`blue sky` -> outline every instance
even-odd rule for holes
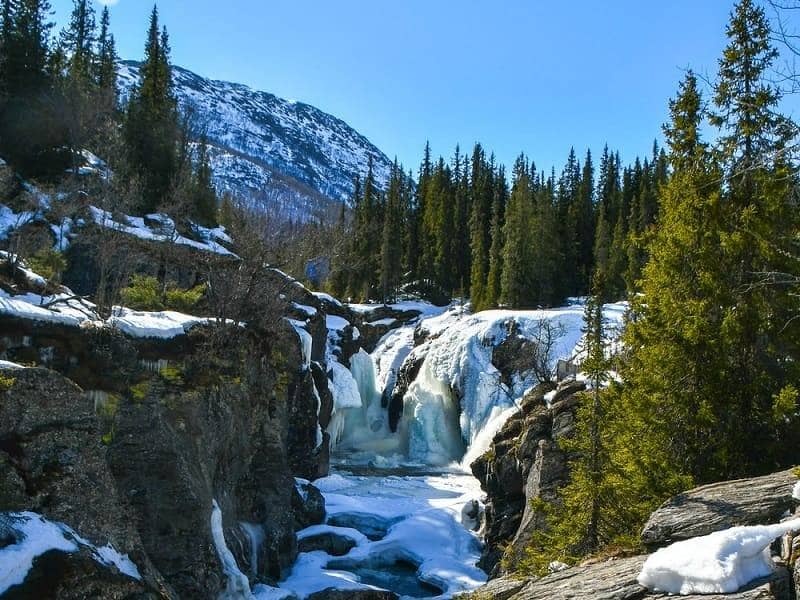
[[[665,2],[634,0],[496,0],[401,0],[395,3],[378,0],[162,0],[158,3],[163,22],[170,31],[174,62],[209,77],[245,83],[289,99],[310,103],[347,121],[388,154],[416,170],[426,138],[430,140],[435,154],[450,155],[457,142],[467,149],[479,140],[508,165],[523,150],[543,168],[561,167],[571,145],[599,151],[606,142],[621,151],[625,162],[648,152],[667,115],[667,99],[673,95],[686,67],[712,75],[725,41],[724,30],[733,0],[672,0]],[[112,4],[112,26],[122,58],[141,58],[151,2],[144,0],[118,0]],[[58,22],[66,22],[72,0],[52,0]]]

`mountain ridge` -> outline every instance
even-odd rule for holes
[[[257,90],[245,84],[207,78],[177,65],[173,65],[173,79],[180,108],[193,110],[201,127],[207,135],[215,183],[220,192],[228,192],[265,210],[294,221],[306,221],[332,215],[341,202],[350,202],[355,176],[364,176],[372,157],[376,184],[382,188],[387,183],[392,163],[388,157],[362,134],[342,120],[307,103],[285,100],[269,92]],[[119,81],[123,102],[138,79],[141,62],[121,61],[119,65]]]

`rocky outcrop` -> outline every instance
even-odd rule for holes
[[[28,363],[43,360],[81,386],[50,371],[37,369],[14,371],[15,384],[0,407],[0,446],[0,512],[29,510],[70,526],[81,535],[101,545],[110,542],[129,556],[147,574],[137,593],[212,599],[225,587],[225,578],[212,540],[210,518],[214,499],[222,510],[225,538],[239,565],[253,582],[275,583],[297,556],[294,475],[314,478],[327,472],[327,446],[317,441],[317,398],[314,373],[301,362],[298,336],[290,326],[268,335],[256,328],[196,327],[187,335],[170,340],[135,340],[109,328],[75,328],[4,317],[0,357]],[[106,572],[79,556],[48,557],[41,559],[68,578],[86,579],[86,586],[73,588],[89,592],[93,581],[109,583],[108,597],[116,597]],[[44,597],[71,598],[71,583]],[[25,590],[36,590],[38,563]],[[303,515],[303,523],[320,519],[318,506],[314,516]]]
[[[569,478],[568,457],[558,444],[559,440],[573,434],[578,395],[586,387],[583,383],[567,382],[558,388],[548,408],[544,398],[553,389],[553,385],[543,384],[526,394],[522,402],[522,410],[510,418],[494,439],[490,450],[472,465],[472,470],[488,496],[486,507],[486,546],[480,566],[494,577],[501,573],[500,559],[505,555],[507,564],[512,567],[516,559],[530,542],[532,535],[544,526],[544,516],[535,508],[531,501],[538,499],[548,502],[557,501],[559,490]]]
[[[707,534],[738,525],[752,525],[778,522],[787,511],[793,511],[797,503],[792,497],[793,486],[799,481],[793,469],[761,477],[716,483],[696,488],[671,498],[651,515],[642,532],[642,541],[649,549],[664,546],[677,541]]]
[[[610,560],[586,566],[570,568],[539,579],[522,579],[500,578],[471,594],[459,596],[460,600],[632,600],[667,598],[671,596],[650,593],[636,581],[646,557],[637,557]],[[778,567],[771,578],[757,581],[734,594],[689,595],[680,597],[689,600],[794,600],[790,574],[785,567]]]
[[[101,566],[84,551],[70,556],[54,551],[48,552],[37,559],[25,584],[11,589],[6,597],[47,598],[80,598],[93,596],[92,591],[103,590],[103,597],[119,598],[138,593],[145,597],[175,597],[174,593],[153,566],[135,524],[135,514],[118,488],[107,463],[107,448],[101,441],[101,432],[92,401],[73,383],[54,372],[43,369],[15,369],[2,374],[12,382],[6,391],[0,391],[0,512],[36,512],[50,520],[68,525],[97,547],[111,544],[117,551],[129,555],[144,579],[137,581]],[[7,543],[12,531],[0,532],[0,539]]]

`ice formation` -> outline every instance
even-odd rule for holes
[[[462,514],[466,505],[472,506],[481,493],[478,481],[464,474],[453,473],[434,476],[394,475],[365,477],[343,474],[334,474],[314,482],[326,499],[327,524],[313,526],[298,533],[299,539],[326,533],[349,538],[356,544],[345,556],[333,557],[320,550],[301,554],[290,575],[279,584],[282,590],[294,592],[301,597],[329,588],[344,589],[374,589],[376,581],[366,582],[357,574],[367,572],[386,578],[379,587],[393,587],[401,578],[429,584],[442,591],[436,598],[448,598],[457,593],[472,590],[486,581],[486,574],[476,567],[482,549],[476,535],[462,526]],[[407,565],[410,572],[401,576],[391,575],[397,564]]]
[[[420,311],[420,321],[391,330],[379,342],[371,357],[362,352],[352,357],[349,375],[334,359],[332,388],[336,408],[329,429],[334,449],[347,450],[351,457],[360,452],[378,459],[398,458],[412,464],[444,465],[461,462],[466,466],[487,449],[493,436],[516,410],[525,391],[538,382],[533,372],[516,373],[511,382],[504,382],[492,361],[494,349],[513,334],[534,341],[540,338],[544,329],[551,326],[561,332],[550,357],[552,368],[560,357],[579,362],[583,324],[583,307],[579,304],[552,310],[518,311],[499,310],[470,314],[461,307],[437,308],[419,303],[405,303],[396,306]],[[396,433],[389,432],[386,400],[394,387],[397,375],[404,361],[424,356],[421,368],[405,394],[402,418]],[[627,304],[607,304],[604,310],[609,336],[613,341],[619,331]],[[428,335],[429,340],[420,347],[414,348],[415,326]],[[350,305],[353,309],[369,317],[370,305]],[[329,330],[338,331],[343,327],[338,318],[329,324]],[[354,387],[358,390],[359,402],[353,398]]]
[[[212,536],[216,551],[222,565],[223,571],[226,577],[226,589],[219,595],[220,600],[249,600],[253,598],[248,579],[240,570],[234,556],[227,546],[224,535],[223,527],[222,512],[217,502],[213,500],[210,521]]]
[[[652,591],[683,595],[694,594],[733,593],[754,580],[771,575],[775,571],[769,548],[773,541],[786,533],[800,529],[800,518],[778,524],[766,526],[736,527],[676,543],[659,550],[648,558],[637,581]]]

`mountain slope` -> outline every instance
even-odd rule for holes
[[[194,110],[199,126],[207,129],[217,188],[252,201],[284,217],[301,220],[328,213],[340,202],[349,200],[355,175],[365,175],[369,158],[373,160],[377,183],[382,187],[388,179],[391,162],[385,154],[343,121],[307,104],[287,101],[266,92],[254,90],[244,85],[207,79],[175,65],[173,75],[180,106]],[[119,78],[123,99],[138,80],[140,63],[126,61],[120,64]]]

